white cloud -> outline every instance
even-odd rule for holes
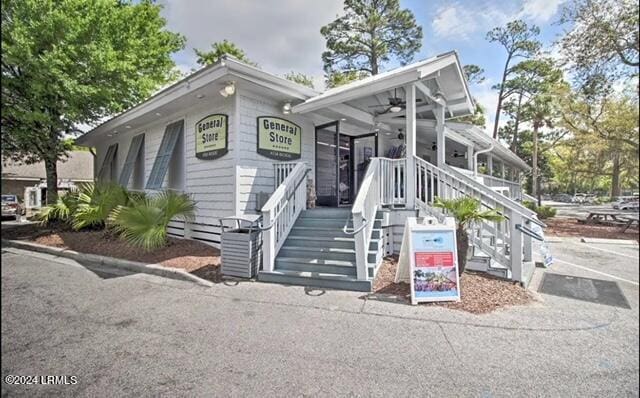
[[[510,21],[517,19],[522,19],[539,24],[547,22],[553,18],[558,12],[560,7],[566,0],[524,0],[520,3],[516,2],[511,3],[503,2],[498,3],[486,1],[470,2],[466,3],[454,2],[446,5],[438,9],[432,21],[432,27],[437,37],[452,40],[466,40],[477,39],[479,34],[483,38],[485,33],[494,27],[503,25]]]
[[[321,82],[322,74],[322,66],[321,55],[325,48],[324,39],[320,33],[320,28],[332,21],[342,12],[342,0],[305,1],[293,0],[219,0],[215,2],[208,0],[191,0],[187,1],[163,0],[164,9],[162,13],[167,20],[168,29],[183,34],[187,39],[186,49],[176,56],[180,69],[196,66],[193,48],[208,49],[213,42],[229,39],[244,50],[248,57],[266,71],[282,75],[292,70],[312,76],[316,82]]]
[[[567,0],[525,0],[522,6],[522,10],[519,14],[520,18],[525,18],[537,23],[544,23],[549,21],[558,13],[560,6]]]

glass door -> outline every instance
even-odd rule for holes
[[[352,202],[356,196],[366,172],[368,166],[372,157],[377,157],[378,149],[378,133],[374,133],[355,137],[351,137],[351,144],[350,144],[353,162],[352,163],[352,185],[354,189],[352,191]]]
[[[337,184],[338,176],[338,122],[331,123],[316,127],[316,159],[315,166],[316,198],[318,206],[336,206],[338,203],[338,188]]]

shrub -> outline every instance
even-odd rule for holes
[[[155,196],[132,199],[128,206],[118,206],[112,213],[109,220],[115,230],[124,240],[133,245],[141,247],[146,250],[150,250],[164,246],[167,242],[167,228],[170,221],[175,218],[181,218],[188,222],[195,217],[195,203],[188,195],[177,193],[173,191],[165,191]]]
[[[66,193],[59,195],[55,203],[44,207],[39,210],[35,217],[38,222],[43,225],[47,225],[56,222],[70,223],[78,205],[78,191],[71,191]]]
[[[484,221],[492,221],[499,222],[504,220],[504,217],[493,210],[481,210],[480,201],[473,198],[464,196],[454,199],[443,199],[438,197],[433,206],[444,210],[456,219],[457,225],[456,234],[458,257],[458,262],[459,274],[461,275],[466,266],[467,254],[467,250],[469,246],[469,238],[466,230],[472,224]]]
[[[538,207],[535,210],[537,214],[539,219],[545,219],[554,217],[556,215],[557,211],[556,209],[550,206],[546,206],[544,205]]]
[[[523,201],[522,204],[527,208],[533,211],[535,211],[537,207],[536,203],[532,201]]]
[[[130,195],[124,187],[114,183],[89,183],[81,186],[78,193],[78,203],[77,208],[73,215],[72,227],[77,230],[89,227],[104,227],[112,211],[119,206],[126,206],[130,201]]]

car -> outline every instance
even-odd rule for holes
[[[614,202],[613,202],[612,206],[614,209],[621,210],[636,210],[636,211],[640,210],[640,202],[638,198],[620,198],[620,199]]]
[[[571,199],[572,204],[573,203],[581,203],[579,204],[586,203],[595,203],[597,199],[597,196],[593,194],[580,193],[576,193]]]
[[[1,214],[3,218],[6,217],[11,217],[18,221],[22,214],[23,209],[19,202],[17,195],[3,194],[1,196],[1,206],[2,210]]]

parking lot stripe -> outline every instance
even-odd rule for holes
[[[621,256],[631,258],[636,260],[640,260],[640,258],[638,257],[620,253],[613,251],[597,247],[591,246],[592,245],[583,244],[583,245],[593,249],[605,252],[619,256]]]
[[[583,266],[579,265],[569,262],[556,258],[554,258],[554,262],[555,261],[576,267],[582,269],[608,277],[614,279],[622,281],[636,286],[640,286],[640,284],[637,282],[619,277],[606,273],[599,271]]]

